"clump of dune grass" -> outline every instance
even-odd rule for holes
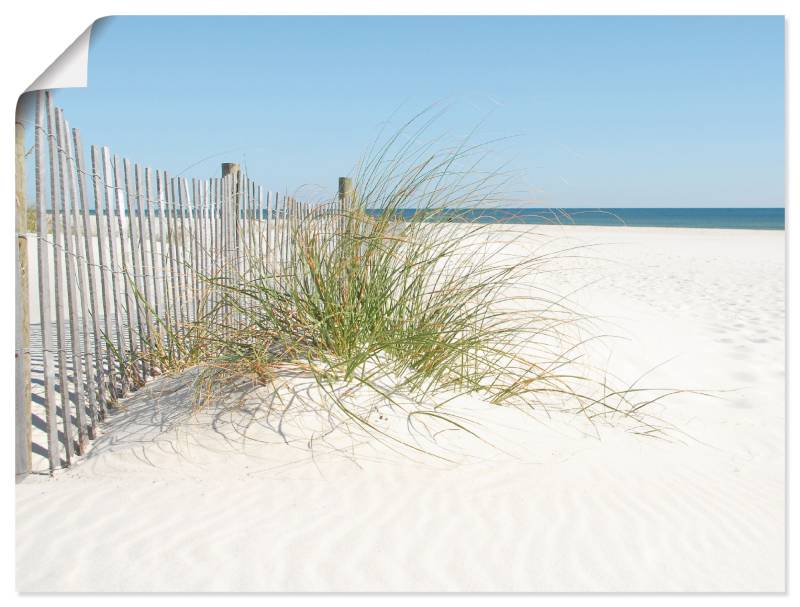
[[[274,386],[289,369],[312,378],[329,410],[381,438],[408,444],[404,436],[377,427],[372,419],[375,399],[406,414],[409,428],[432,425],[475,433],[453,409],[464,394],[481,399],[489,407],[512,407],[548,413],[559,410],[578,413],[595,424],[623,424],[632,431],[653,436],[662,436],[663,426],[646,413],[649,405],[672,394],[615,381],[611,372],[596,373],[582,364],[583,349],[600,335],[583,336],[588,319],[571,307],[568,299],[547,289],[548,273],[569,271],[569,261],[587,254],[583,247],[533,247],[527,228],[518,229],[492,216],[482,217],[479,210],[503,206],[504,173],[480,170],[486,146],[464,144],[448,150],[421,139],[429,124],[423,114],[373,150],[354,177],[352,195],[320,205],[294,223],[283,263],[277,263],[271,249],[236,260],[203,279],[207,296],[198,319],[170,334],[165,322],[143,356],[147,363],[169,372],[200,364],[197,406],[224,399],[225,393],[244,384]]]
[[[463,394],[481,398],[490,406],[513,406],[545,411],[566,410],[580,413],[593,422],[625,423],[636,432],[658,435],[663,428],[645,415],[645,406],[668,395],[669,391],[653,392],[629,385],[612,388],[608,374],[593,378],[579,363],[586,340],[577,328],[587,319],[573,309],[565,298],[547,291],[543,279],[549,272],[564,271],[564,261],[583,255],[582,249],[570,247],[520,253],[527,246],[524,232],[480,216],[478,209],[501,205],[502,174],[478,171],[476,158],[484,154],[483,146],[463,146],[443,151],[419,142],[419,132],[406,133],[416,125],[413,121],[372,154],[355,177],[353,196],[321,206],[294,225],[287,263],[276,267],[268,255],[251,256],[236,274],[209,278],[209,287],[222,295],[209,317],[216,352],[201,379],[201,403],[211,400],[233,381],[247,378],[256,385],[272,383],[282,370],[291,367],[310,374],[340,414],[375,432],[367,410],[348,387],[371,393],[405,411],[410,419],[423,419],[469,431],[447,405]]]

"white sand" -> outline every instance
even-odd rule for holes
[[[592,282],[573,296],[583,310],[604,318],[595,326],[618,337],[590,349],[589,358],[629,382],[656,366],[641,385],[717,391],[717,398],[681,393],[653,407],[652,413],[683,432],[670,442],[635,435],[620,428],[601,428],[598,440],[582,418],[560,414],[531,416],[464,398],[452,406],[477,422],[502,453],[456,433],[425,445],[460,463],[447,465],[428,456],[408,457],[340,429],[309,447],[302,438],[328,422],[314,407],[322,402],[305,378],[288,378],[307,403],[288,410],[272,402],[274,414],[262,416],[273,395],[256,391],[266,402],[233,416],[212,410],[194,418],[185,411],[191,395],[185,381],[161,377],[129,400],[127,412],[117,415],[82,463],[51,478],[35,475],[17,486],[17,588],[22,591],[777,591],[785,589],[784,232],[569,227],[530,230],[598,246],[568,272],[548,276],[553,289],[565,293]],[[378,425],[398,423],[390,413]],[[236,440],[246,426],[250,440]]]

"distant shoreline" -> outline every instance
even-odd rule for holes
[[[502,222],[510,224],[619,227],[687,228],[720,229],[785,230],[785,208],[767,208],[571,208],[519,208],[454,209],[436,212],[435,220],[458,221],[471,221],[483,223]],[[417,213],[417,209],[398,209],[397,213],[407,219]],[[370,209],[371,214],[379,212],[375,209]]]

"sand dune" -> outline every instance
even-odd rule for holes
[[[785,354],[784,232],[641,228],[521,227],[532,247],[546,237],[562,244],[593,245],[561,272],[548,275],[548,288],[571,295],[577,307],[595,317],[591,328],[612,336],[586,350],[587,364],[610,370],[627,383],[646,373],[641,385],[712,392],[713,396],[685,392],[655,404],[650,413],[672,429],[668,441],[638,435],[623,427],[593,427],[579,416],[492,407],[464,397],[451,405],[480,428],[491,446],[461,433],[432,438],[414,434],[419,445],[440,458],[377,442],[330,417],[307,377],[286,376],[285,398],[297,398],[292,408],[274,404],[274,394],[264,388],[249,392],[245,406],[232,410],[221,405],[193,415],[191,375],[159,378],[131,397],[79,464],[50,478],[36,474],[17,486],[17,588],[24,591],[782,591],[785,587]],[[398,428],[404,419],[386,407],[375,409],[375,423]]]

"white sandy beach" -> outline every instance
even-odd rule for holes
[[[641,386],[712,392],[713,396],[685,392],[656,403],[650,413],[674,428],[669,441],[638,435],[620,427],[592,428],[581,416],[537,411],[531,415],[465,398],[448,405],[482,426],[495,448],[458,435],[436,437],[455,464],[424,456],[410,458],[360,436],[330,437],[310,446],[302,434],[325,417],[313,408],[325,405],[302,377],[286,378],[308,402],[298,415],[270,418],[254,405],[233,415],[212,410],[191,416],[191,394],[186,382],[162,376],[128,399],[126,411],[113,416],[87,456],[69,470],[32,475],[16,487],[16,588],[24,592],[79,591],[784,591],[785,583],[785,235],[783,231],[528,226],[522,230],[592,246],[564,272],[546,275],[548,289],[570,295],[582,311],[598,317],[592,326],[609,337],[586,352],[589,361],[630,383],[647,372]]]

